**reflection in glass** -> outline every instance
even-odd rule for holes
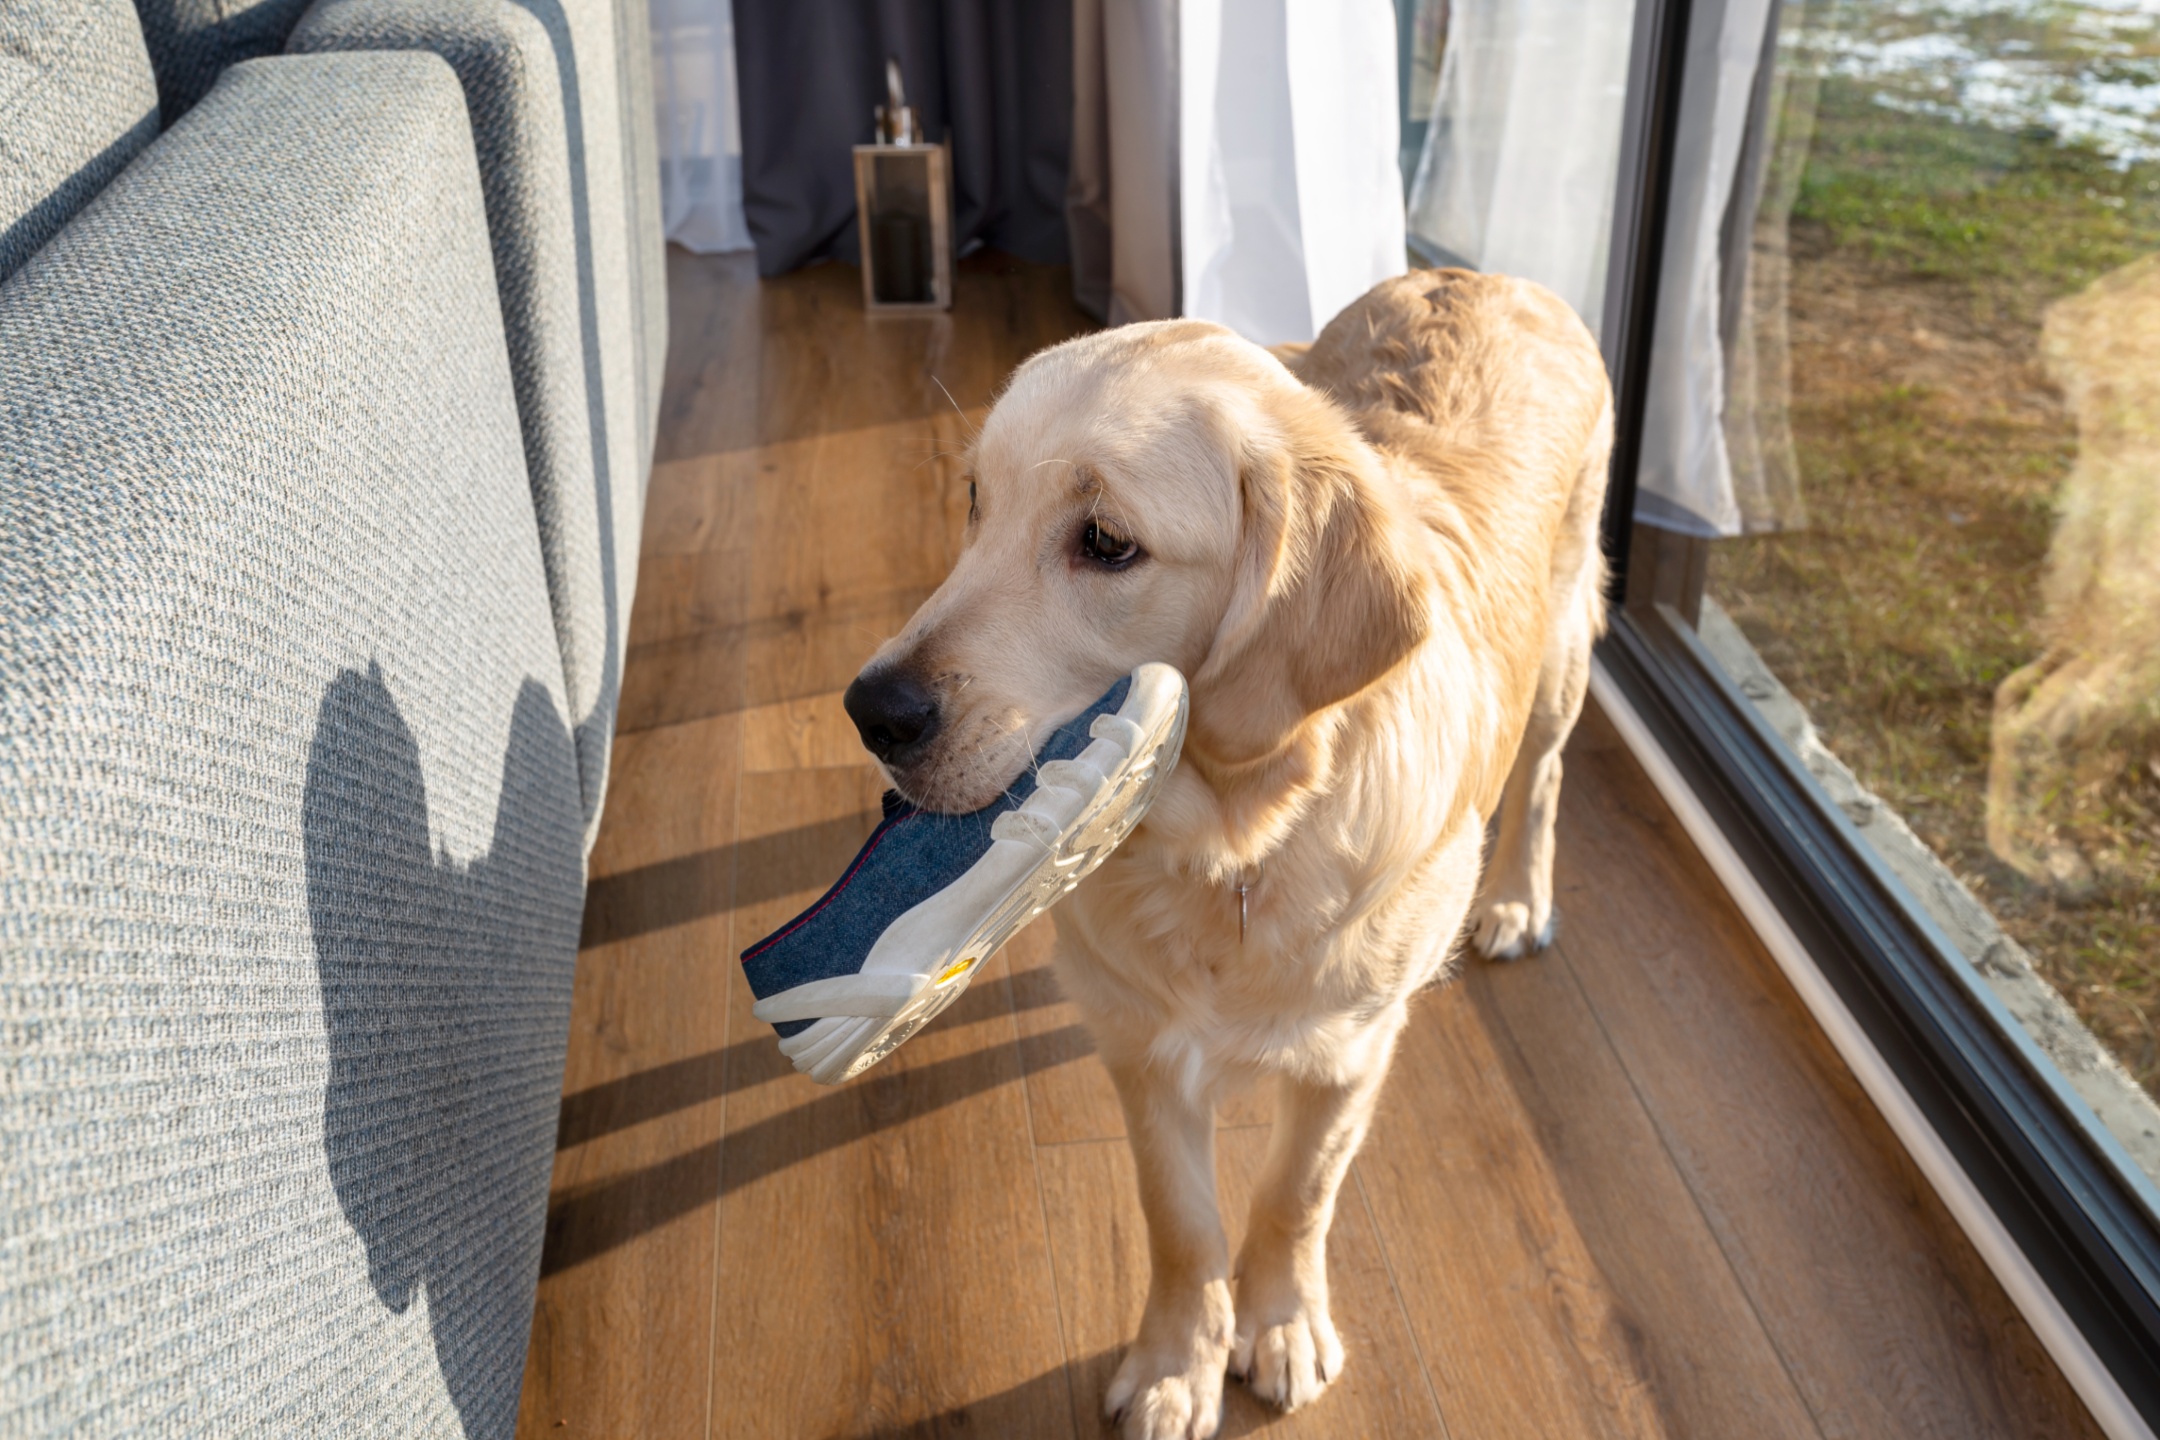
[[[1401,165],[1405,196],[1409,193],[1424,147],[1444,56],[1451,0],[1398,0],[1398,59],[1400,74]]]
[[[2106,880],[2137,883],[2122,846],[2109,835],[2112,782],[2138,760],[2160,766],[2160,470],[2160,255],[2147,255],[2102,276],[2082,291],[2047,307],[2040,345],[2044,365],[2076,418],[2078,454],[2058,494],[2056,526],[2042,573],[2038,657],[2005,679],[1995,694],[1986,837],[1993,853],[2028,879],[2072,898],[2090,897]],[[2103,878],[2102,865],[2123,872]]]
[[[2148,1173],[2160,1170],[2160,838],[2160,12],[2135,0],[1817,3],[1767,8],[1762,65],[1744,76],[1746,127],[1730,158],[1701,148],[1702,195],[1667,258],[1699,242],[1660,287],[1660,366],[1654,370],[1638,518],[1713,540],[1701,635]],[[1702,122],[1693,56],[1683,133]],[[1722,58],[1748,53],[1725,36]]]

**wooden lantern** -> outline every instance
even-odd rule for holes
[[[949,156],[944,144],[862,144],[853,147],[865,309],[872,314],[921,314],[950,310],[952,300]]]
[[[873,108],[877,143],[853,147],[865,309],[871,314],[921,314],[948,310],[951,305],[951,216],[949,196],[949,155],[944,145],[923,144],[917,112],[906,103],[900,61],[895,56],[886,61],[886,104]]]

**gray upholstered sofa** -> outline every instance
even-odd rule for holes
[[[507,1435],[513,1429],[541,1242],[587,852],[600,811],[666,335],[643,0],[0,0],[0,1434]]]

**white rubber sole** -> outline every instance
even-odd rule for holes
[[[981,965],[1028,922],[1052,906],[1106,859],[1146,815],[1164,777],[1177,763],[1187,722],[1188,698],[1184,678],[1171,666],[1152,662],[1137,669],[1120,710],[1097,717],[1090,727],[1091,743],[1074,759],[1042,764],[1036,788],[1025,803],[993,822],[991,847],[961,878],[897,918],[881,935],[858,973],[808,982],[755,1003],[753,1015],[767,1024],[814,1019],[813,1025],[778,1043],[799,1071],[826,1085],[844,1082],[883,1059],[959,996]]]

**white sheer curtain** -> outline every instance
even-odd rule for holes
[[[752,249],[742,203],[742,147],[730,0],[650,0],[653,65],[662,174],[663,216],[667,238],[692,250],[707,253]]]
[[[1397,97],[1397,25],[1391,0],[1183,0],[1179,8],[1179,166],[1184,314],[1218,321],[1263,344],[1309,340],[1341,309],[1378,281],[1405,270]]]
[[[1722,0],[1696,8],[1688,42],[1685,93],[1676,141],[1637,496],[1637,519],[1710,538],[1797,523],[1799,513],[1782,410],[1782,333],[1749,321],[1767,298],[1781,312],[1783,271],[1749,277],[1755,211],[1764,193],[1766,47],[1779,16],[1778,0]],[[1538,280],[1570,301],[1595,334],[1601,327],[1636,0],[1453,0],[1437,97],[1409,208],[1412,241],[1435,259]]]
[[[1438,88],[1410,202],[1409,233],[1432,258],[1537,280],[1564,297],[1596,332],[1601,320],[1635,0],[1455,0],[1450,7]]]
[[[1767,26],[1776,20],[1772,0],[1725,0],[1716,25],[1699,25],[1690,36],[1685,91],[1674,155],[1674,183],[1670,200],[1638,483],[1637,518],[1664,528],[1711,538],[1741,534],[1764,523],[1737,488],[1725,421],[1730,370],[1724,342],[1740,328],[1727,306],[1745,305],[1745,292],[1728,282],[1728,266],[1746,266],[1754,215],[1741,216],[1734,243],[1728,246],[1725,227],[1738,183]]]

